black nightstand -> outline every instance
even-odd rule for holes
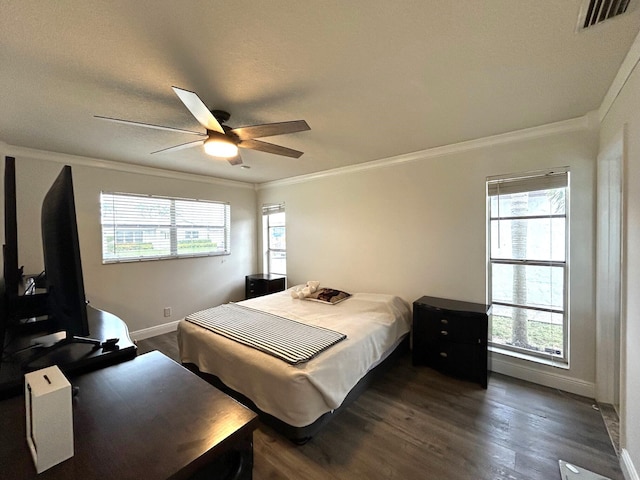
[[[413,345],[412,357],[414,365],[427,365],[447,374],[477,382],[484,388],[487,388],[488,366],[487,340],[488,336],[488,316],[491,309],[490,305],[480,304],[425,296],[413,302],[413,327],[412,331]]]
[[[247,299],[261,296],[285,290],[286,277],[281,275],[271,274],[254,274],[252,275],[247,275],[245,282],[245,296]]]

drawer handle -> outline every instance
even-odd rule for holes
[[[446,358],[448,356],[446,352],[440,352],[440,356],[444,358]]]
[[[446,325],[447,323],[448,325],[448,320],[446,319],[441,319],[441,321],[440,319],[441,323]]]
[[[442,334],[440,335],[446,336],[448,335],[448,331],[444,330],[443,329],[440,333]]]

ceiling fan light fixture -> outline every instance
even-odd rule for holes
[[[204,144],[204,149],[207,154],[212,156],[224,158],[231,158],[238,155],[238,147],[234,142],[225,135],[217,132],[209,132],[209,137]]]
[[[228,112],[220,110],[209,110],[195,92],[188,91],[174,86],[173,89],[184,105],[201,125],[206,129],[206,133],[159,125],[101,116],[94,117],[114,122],[150,128],[198,135],[200,139],[151,152],[151,154],[164,153],[202,145],[206,154],[215,157],[225,159],[232,165],[242,165],[242,160],[239,154],[238,147],[293,158],[299,158],[303,152],[256,139],[311,130],[306,121],[302,120],[279,122],[233,128],[223,124],[231,117]]]

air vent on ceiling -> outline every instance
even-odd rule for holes
[[[578,25],[580,29],[585,29],[627,12],[627,11],[632,0],[585,0],[580,13],[579,23]]]

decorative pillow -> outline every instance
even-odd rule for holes
[[[323,303],[333,305],[338,303],[351,297],[351,294],[346,292],[334,289],[328,288],[320,288],[315,292],[306,297],[305,296],[305,300],[309,300]]]

